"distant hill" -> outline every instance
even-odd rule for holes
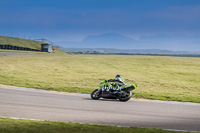
[[[124,36],[121,35],[116,33],[105,33],[107,34],[95,35],[91,35],[85,38],[85,39],[80,42],[76,42],[64,41],[56,42],[56,44],[65,48],[71,48],[69,47],[76,48],[120,48],[118,49],[125,48],[122,46],[130,47],[134,47],[134,45],[137,41],[134,40],[134,39]]]
[[[0,37],[0,44],[7,45],[11,45],[20,47],[24,47],[34,49],[40,50],[41,48],[41,44],[44,43],[44,42],[32,40],[25,39],[13,37],[1,36]],[[64,51],[56,48],[55,51],[55,53],[64,54],[66,54],[66,52],[62,52]]]
[[[147,36],[143,36],[141,37],[137,40],[131,38],[115,33],[105,33],[107,34],[93,35],[89,36],[84,39],[80,42],[73,42],[65,41],[57,42],[57,45],[61,46],[65,48],[102,48],[121,49],[159,49],[175,51],[200,51],[200,36],[188,36],[180,34],[170,35],[165,35]]]
[[[7,44],[15,46],[26,47],[34,49],[40,49],[41,47],[41,43],[43,42],[31,40],[18,38],[12,37],[0,36],[0,44]]]

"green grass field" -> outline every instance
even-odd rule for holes
[[[114,126],[96,125],[83,124],[73,123],[59,122],[43,121],[23,120],[17,119],[19,120],[14,119],[4,118],[0,118],[0,133],[48,133],[46,132],[51,133],[187,133],[185,132],[169,131],[160,129],[150,128],[129,127],[118,127]]]
[[[138,84],[138,88],[134,91],[136,98],[143,98],[165,100],[171,100],[187,102],[195,102],[200,103],[200,58],[184,57],[153,56],[124,55],[70,55],[59,52],[54,54],[46,53],[27,55],[18,55],[14,56],[10,55],[6,56],[0,56],[0,84],[26,87],[39,88],[50,90],[67,92],[90,93],[95,89],[99,87],[99,83],[103,80],[107,79],[114,78],[116,74],[121,74],[125,80],[127,84],[135,83]]]

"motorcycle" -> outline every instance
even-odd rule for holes
[[[100,88],[95,90],[91,93],[91,98],[95,100],[102,98],[113,99],[118,99],[123,102],[125,102],[129,100],[132,96],[133,95],[135,94],[131,92],[131,91],[135,89],[138,86],[135,84],[131,84],[125,85],[127,84],[120,86],[116,86],[120,88],[116,89],[108,89],[112,87],[116,88],[113,85],[113,83],[109,84],[109,83],[104,81],[100,83]]]

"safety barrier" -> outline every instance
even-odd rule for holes
[[[35,49],[24,47],[15,46],[6,44],[0,44],[0,49],[4,49],[13,50],[17,50],[30,51],[39,51],[41,50]]]

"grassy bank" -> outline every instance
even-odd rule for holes
[[[34,49],[40,49],[41,45],[42,42],[31,40],[19,38],[14,37],[0,36],[0,44],[7,44],[15,46],[26,47]]]
[[[0,44],[5,44],[21,47],[25,47],[29,48],[36,49],[40,50],[41,48],[41,44],[45,42],[37,41],[33,40],[25,39],[14,37],[0,36]],[[30,53],[40,53],[42,52],[31,51],[15,50],[0,49],[0,52],[17,52],[28,53],[32,52]],[[58,53],[64,53],[64,52],[56,48],[55,47],[55,52]]]
[[[200,103],[200,68],[199,70],[200,62],[200,58],[184,57],[151,56],[122,55],[69,55],[62,53],[51,54],[47,53],[45,54],[41,54],[9,56],[0,56],[0,84],[26,87],[41,88],[49,90],[72,92],[91,93],[94,89],[98,88],[100,82],[105,79],[113,78],[117,74],[121,74],[124,78],[127,84],[134,83],[138,84],[138,87],[135,91],[135,97],[164,100],[171,100],[189,102],[196,102]]]
[[[52,133],[95,133],[93,132],[98,133],[184,133],[182,132],[168,131],[166,130],[150,128],[127,127],[117,127],[113,126],[97,125],[82,124],[74,123],[59,122],[43,121],[24,120],[20,119],[16,120],[17,119],[4,118],[0,118],[0,132],[3,133],[47,133],[45,132]]]

